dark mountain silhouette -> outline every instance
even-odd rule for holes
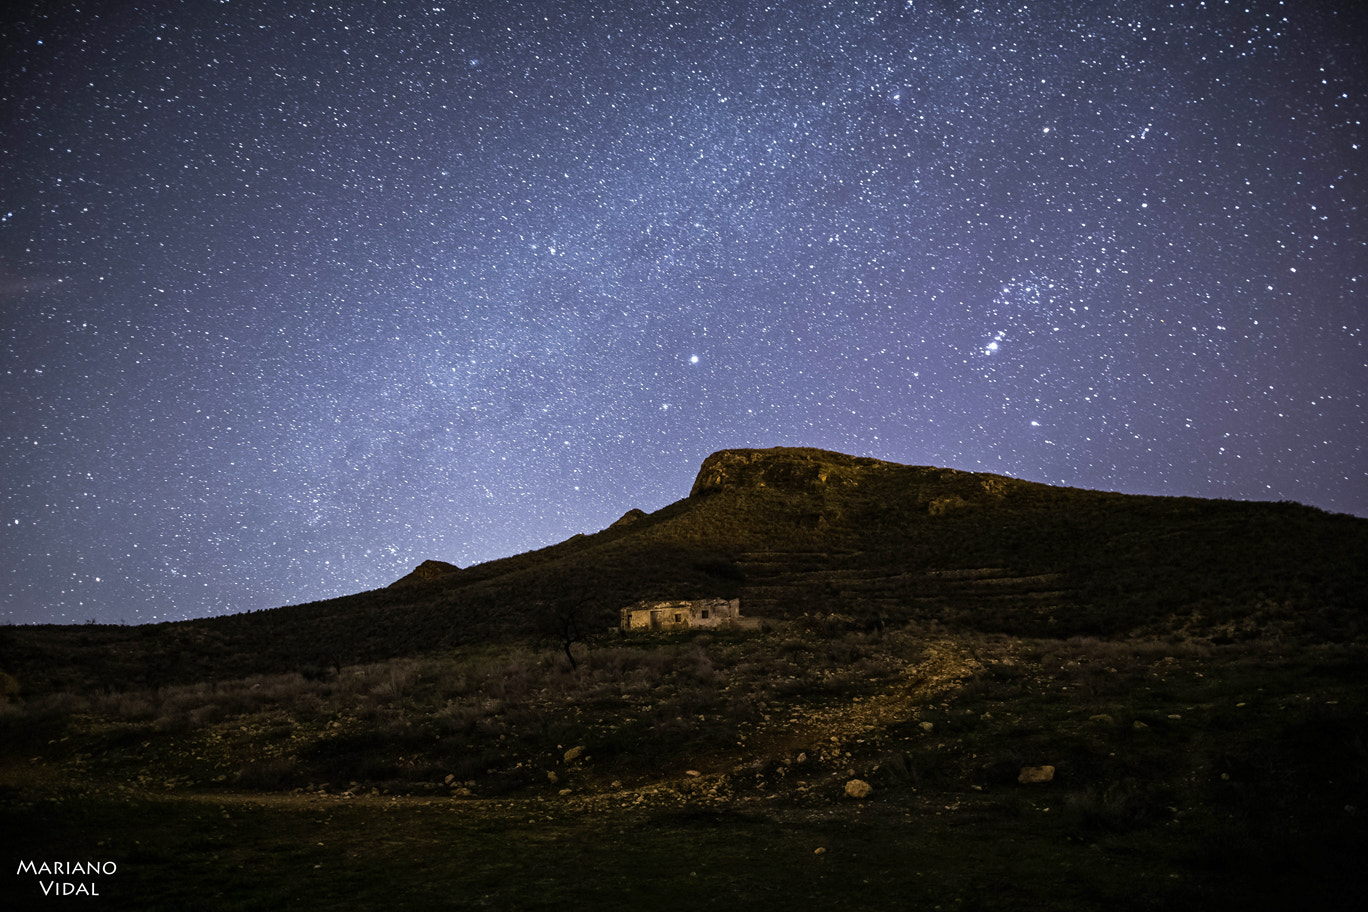
[[[398,586],[422,584],[441,578],[447,577],[460,571],[458,566],[442,561],[429,559],[420,564],[416,569],[390,586]]]
[[[0,667],[16,676],[28,691],[102,685],[140,686],[289,670],[321,669],[508,637],[552,636],[573,616],[577,629],[608,637],[622,607],[642,598],[740,597],[747,617],[874,628],[913,620],[978,632],[1052,637],[1184,634],[1218,643],[1260,636],[1346,640],[1363,636],[1368,521],[1298,505],[1130,495],[1057,487],[991,474],[902,465],[814,449],[724,450],[705,459],[689,496],[649,515],[635,509],[597,534],[464,569],[431,559],[388,588],[319,602],[201,620],[134,627],[12,627],[0,631]]]

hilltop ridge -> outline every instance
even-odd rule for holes
[[[651,513],[632,509],[605,529],[540,549],[467,567],[429,559],[387,588],[303,605],[148,627],[13,627],[0,636],[0,668],[21,671],[29,686],[126,677],[145,684],[392,658],[473,643],[546,635],[571,620],[580,630],[614,629],[620,608],[642,599],[741,598],[747,616],[782,622],[815,617],[864,628],[916,622],[987,633],[1054,637],[1156,635],[1174,631],[1219,642],[1259,636],[1357,638],[1368,634],[1362,594],[1368,587],[1368,521],[1289,503],[1257,503],[1121,494],[1052,486],[998,475],[895,463],[815,448],[725,449],[704,459],[688,496]]]
[[[412,585],[425,583],[460,572],[461,567],[444,561],[429,559],[419,564],[412,572],[390,584],[392,586]]]
[[[699,497],[729,488],[771,487],[783,490],[797,490],[816,485],[838,486],[855,482],[860,471],[895,466],[895,464],[868,457],[857,457],[817,448],[776,447],[767,449],[728,449],[713,453],[703,461],[689,496]]]

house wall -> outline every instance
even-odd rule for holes
[[[740,617],[739,600],[707,599],[648,602],[642,602],[622,610],[620,629],[627,631],[659,630],[664,631],[720,627],[732,623]]]

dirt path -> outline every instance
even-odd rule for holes
[[[908,669],[905,677],[877,694],[838,706],[816,709],[797,707],[783,720],[777,719],[759,726],[754,737],[763,745],[776,746],[785,743],[849,742],[889,725],[902,723],[910,719],[916,707],[927,704],[962,685],[963,681],[982,670],[983,666],[968,650],[949,641],[929,643],[920,662]]]

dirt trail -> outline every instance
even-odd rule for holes
[[[925,705],[960,687],[965,680],[983,670],[981,662],[968,650],[948,640],[929,642],[919,662],[908,669],[904,678],[875,695],[837,706],[815,708],[794,706],[786,718],[775,718],[760,725],[750,739],[754,753],[777,753],[818,745],[843,745],[860,739],[885,727],[906,722],[918,706]]]

